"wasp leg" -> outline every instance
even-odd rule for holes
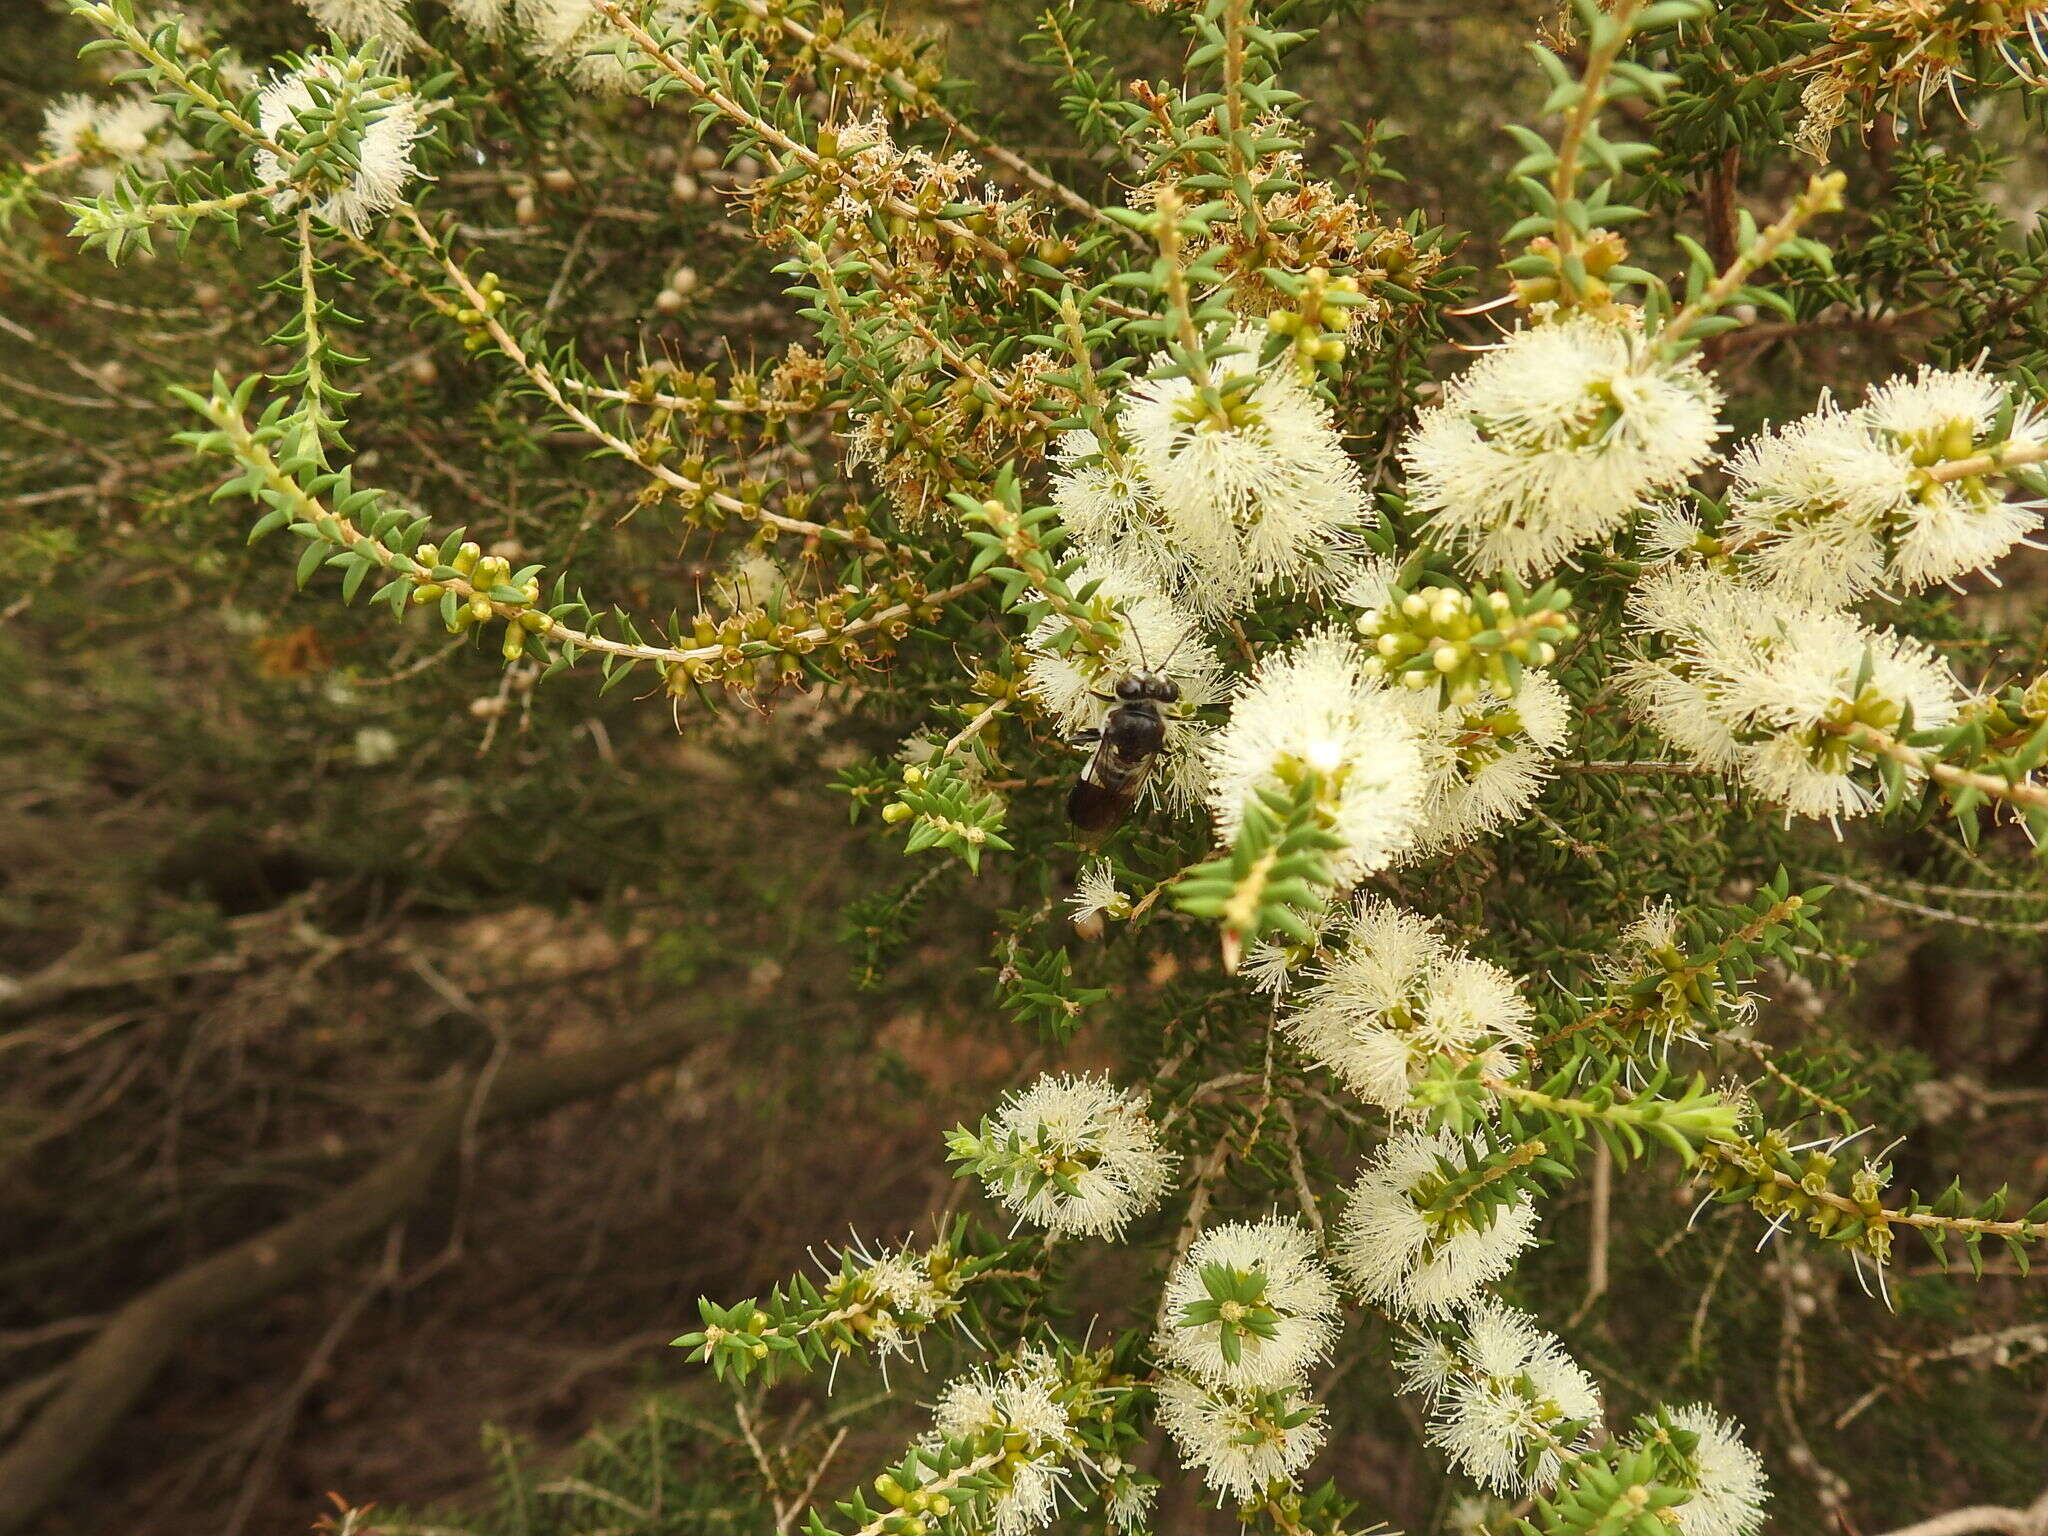
[[[1102,732],[1098,729],[1090,729],[1078,732],[1069,738],[1071,746],[1093,746],[1099,744]]]

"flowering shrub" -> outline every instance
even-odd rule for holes
[[[306,0],[325,39],[258,65],[207,26],[118,0],[72,0],[116,79],[50,104],[40,154],[4,187],[16,228],[49,220],[113,264],[240,237],[273,282],[260,360],[172,379],[183,443],[305,588],[489,647],[522,695],[633,683],[691,727],[725,702],[767,709],[804,693],[884,747],[843,757],[836,786],[891,850],[850,929],[882,967],[932,893],[998,890],[992,1006],[1061,1048],[1086,1026],[1119,1054],[1021,1085],[947,1140],[966,1213],[926,1239],[852,1245],[760,1299],[710,1300],[677,1345],[734,1385],[973,1351],[901,1458],[809,1527],[857,1536],[1147,1527],[1162,1478],[1187,1478],[1261,1530],[1336,1536],[1371,1519],[1311,1467],[1341,1436],[1332,1393],[1403,1401],[1470,1530],[1754,1536],[1771,1495],[1752,1437],[1715,1406],[1663,1399],[1694,1362],[1577,1359],[1564,1340],[1603,1295],[1615,1173],[1683,1192],[1696,1217],[1867,1278],[1876,1330],[1910,1237],[1946,1262],[2027,1264],[2048,1234],[2048,1199],[1911,1190],[1861,1102],[1859,1046],[1812,1052],[1758,1027],[1771,1002],[1839,984],[1857,943],[1835,885],[1928,920],[1986,924],[1869,881],[1964,901],[2027,890],[2048,812],[2048,684],[2040,646],[1974,597],[2023,558],[2048,494],[2039,270],[1948,274],[1955,330],[1865,389],[1801,372],[1768,390],[1741,364],[1748,338],[1924,312],[1822,238],[1859,194],[1841,170],[1794,168],[1785,133],[1823,157],[1933,83],[1996,103],[2038,83],[2024,7],[1971,23],[1847,7],[1758,48],[1756,15],[1695,0],[1585,2],[1537,56],[1550,96],[1515,138],[1499,270],[1457,265],[1457,242],[1402,196],[1371,130],[1347,161],[1282,66],[1311,40],[1309,18],[1236,0],[1150,6],[1147,37],[1182,50],[1178,82],[1120,85],[1075,18],[1049,13],[1033,29],[1088,174],[1071,186],[955,108],[930,56],[866,18],[768,0]],[[548,200],[586,194],[584,231],[646,211],[603,201],[646,132],[692,143],[664,195],[722,208],[722,236],[757,242],[804,337],[767,365],[688,369],[634,329],[557,326],[580,244],[555,275],[502,273]],[[393,490],[351,436],[390,370],[350,350],[374,310],[477,379],[501,455],[592,454],[588,505],[522,508],[520,537],[472,537],[473,510]],[[1595,1276],[1575,1316],[1522,1272],[1580,1195],[1596,1207]],[[1134,1246],[1146,1282],[1091,1319],[1069,1305],[1077,1251]],[[1823,1510],[1847,1507],[1788,1410],[1778,1443]],[[690,316],[706,299],[698,265],[671,265],[639,310]],[[687,590],[639,534],[715,548],[713,579]],[[1762,145],[1762,220],[1734,206],[1728,154]],[[459,200],[480,174],[510,203],[496,228]],[[585,534],[632,519],[610,555],[584,556]],[[1971,328],[1993,302],[2012,337]]]

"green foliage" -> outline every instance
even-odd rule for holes
[[[1174,886],[1175,904],[1185,912],[1222,923],[1226,969],[1233,969],[1244,946],[1274,931],[1305,944],[1314,938],[1305,916],[1321,908],[1333,879],[1327,853],[1344,845],[1325,825],[1318,803],[1320,776],[1306,771],[1292,785],[1262,785],[1245,807],[1239,831],[1227,855],[1191,868]]]
[[[1005,818],[1002,800],[978,788],[951,763],[942,759],[925,768],[913,765],[905,770],[897,800],[884,808],[883,820],[909,824],[906,853],[937,847],[957,852],[971,871],[978,872],[983,849],[1010,851],[1013,846],[1000,833]]]
[[[1071,958],[1065,948],[1050,948],[1034,951],[1021,947],[1013,953],[998,975],[1000,1004],[1016,1024],[1038,1030],[1055,1043],[1064,1043],[1079,1025],[1087,1009],[1109,997],[1108,989],[1079,986],[1074,980]]]

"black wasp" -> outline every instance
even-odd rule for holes
[[[1126,818],[1166,743],[1168,716],[1165,709],[1181,700],[1181,689],[1165,672],[1142,669],[1124,675],[1114,685],[1114,702],[1099,730],[1080,733],[1075,739],[1077,745],[1093,745],[1094,751],[1068,796],[1067,811],[1071,824],[1097,842]]]

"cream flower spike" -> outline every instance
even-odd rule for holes
[[[1365,676],[1362,655],[1350,639],[1337,631],[1323,631],[1263,659],[1232,707],[1228,723],[1209,738],[1203,752],[1209,775],[1208,800],[1221,841],[1235,839],[1247,803],[1258,788],[1310,769],[1322,777],[1328,825],[1346,845],[1331,855],[1339,889],[1388,864],[1407,850],[1418,834],[1428,782],[1421,743],[1403,702],[1395,693]]]
[[[1342,446],[1329,408],[1305,385],[1284,358],[1265,368],[1258,366],[1259,334],[1241,330],[1230,337],[1237,350],[1213,365],[1214,382],[1226,392],[1228,421],[1215,420],[1202,407],[1197,386],[1189,378],[1153,376],[1131,387],[1119,422],[1181,572],[1179,589],[1184,599],[1211,613],[1234,611],[1257,594],[1281,585],[1314,590],[1340,585],[1350,574],[1357,529],[1373,521],[1361,472]]]
[[[1424,412],[1402,449],[1409,502],[1439,536],[1462,550],[1470,568],[1484,574],[1507,571],[1525,580],[1547,574],[1575,550],[1610,539],[1646,507],[1712,461],[1721,393],[1693,357],[1674,364],[1662,358],[1639,330],[1626,323],[1576,316],[1518,330],[1447,386],[1439,403]]]

